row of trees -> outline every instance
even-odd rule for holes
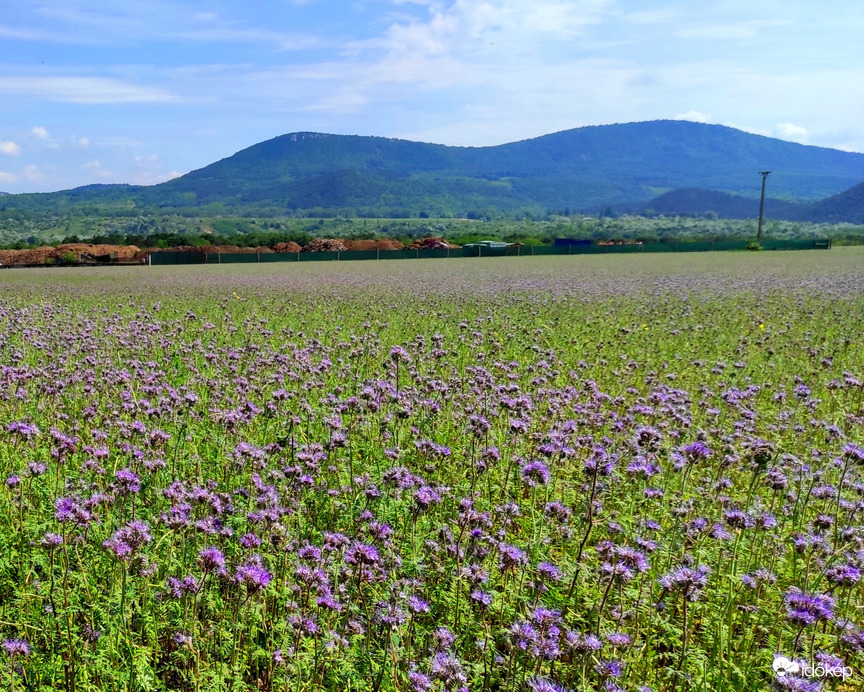
[[[755,221],[677,217],[550,215],[541,220],[519,219],[381,219],[344,217],[294,218],[281,217],[259,218],[230,217],[210,218],[177,216],[99,217],[90,219],[46,218],[43,226],[35,222],[0,218],[0,247],[23,248],[66,242],[86,242],[149,247],[170,247],[180,245],[228,244],[253,247],[293,241],[302,245],[315,237],[340,237],[348,239],[395,238],[407,243],[418,237],[442,236],[459,245],[485,239],[498,239],[530,245],[551,244],[555,238],[565,237],[596,241],[615,240],[638,242],[675,242],[699,240],[743,240],[756,238]],[[864,242],[864,227],[850,224],[819,224],[768,220],[763,229],[764,238],[785,239],[831,238],[835,244]]]

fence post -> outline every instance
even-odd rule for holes
[[[339,261],[341,256],[339,250],[337,250],[337,261]]]
[[[376,249],[376,260],[380,260],[380,248],[378,249]]]
[[[261,254],[259,250],[257,253],[257,262],[260,263],[261,259]]]

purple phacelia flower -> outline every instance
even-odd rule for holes
[[[63,544],[64,540],[62,536],[55,533],[48,532],[43,535],[41,542],[41,546],[48,549],[52,549],[57,547]]]
[[[440,653],[436,653],[433,657],[430,663],[429,671],[432,679],[439,681],[443,684],[445,690],[451,691],[455,691],[458,687],[466,684],[468,680],[466,673],[462,664],[457,657],[450,654]]]
[[[20,656],[27,656],[30,654],[31,650],[29,643],[23,639],[9,639],[3,641],[3,647],[7,654],[13,657]]]
[[[240,542],[241,546],[247,549],[252,549],[256,548],[261,545],[261,541],[254,533],[248,533],[240,538]]]
[[[787,619],[793,624],[803,626],[809,626],[821,621],[827,621],[832,619],[835,599],[829,595],[821,594],[808,594],[795,587],[791,587],[784,596],[784,601],[787,611]]]
[[[69,497],[60,497],[55,502],[55,518],[58,522],[65,523],[85,524],[92,521],[92,515],[77,499]]]
[[[236,581],[244,586],[250,595],[258,592],[266,588],[270,583],[272,576],[270,572],[264,568],[257,556],[253,556],[253,559],[243,565],[239,566],[236,571]]]
[[[199,554],[199,564],[205,572],[218,571],[224,569],[225,561],[224,555],[218,548],[211,546],[201,550]]]
[[[354,543],[345,553],[344,560],[346,564],[353,565],[373,565],[380,561],[381,557],[377,548],[372,545],[361,543]]]
[[[470,599],[475,603],[482,608],[488,608],[493,603],[493,597],[491,593],[485,592],[475,588],[470,594]]]
[[[549,469],[544,463],[538,460],[534,460],[522,466],[521,471],[522,480],[525,485],[529,487],[534,487],[538,485],[545,485],[549,483],[551,476]]]
[[[523,565],[527,560],[526,556],[523,550],[515,546],[503,542],[498,544],[499,558],[499,567],[502,572]]]
[[[538,676],[533,676],[528,681],[528,687],[531,692],[568,692],[567,688],[548,679]]]
[[[560,569],[552,563],[542,562],[537,565],[536,570],[540,579],[544,582],[556,582],[560,580],[562,575]]]
[[[118,495],[126,495],[135,494],[139,492],[141,488],[141,480],[139,476],[130,469],[120,469],[115,474],[117,481],[115,485]]]
[[[668,591],[674,591],[683,595],[686,600],[694,602],[698,601],[707,585],[709,575],[711,570],[707,566],[701,565],[694,569],[687,567],[680,567],[663,575],[658,581],[661,587]]]

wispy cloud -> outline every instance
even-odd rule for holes
[[[751,39],[756,38],[770,31],[781,30],[789,26],[789,21],[781,19],[773,20],[744,21],[732,23],[698,23],[683,27],[675,32],[681,38],[704,40],[715,40],[722,41]]]
[[[121,3],[101,2],[53,2],[49,0],[41,5],[37,12],[40,21],[38,26],[0,24],[0,36],[17,40],[76,45],[114,46],[138,42],[160,41],[182,44],[187,42],[266,45],[281,50],[303,50],[321,46],[324,42],[312,33],[276,31],[268,27],[259,27],[225,17],[214,11],[199,11],[175,2],[140,2],[133,0]]]
[[[50,137],[48,130],[42,126],[35,126],[31,128],[31,135],[36,138],[44,140]]]
[[[45,179],[45,175],[37,165],[31,164],[26,166],[22,169],[22,173],[21,175],[23,179],[31,183],[42,183]]]
[[[42,100],[82,104],[164,103],[178,100],[178,97],[170,92],[160,88],[126,82],[116,79],[100,77],[80,76],[0,76],[0,94],[31,97]]]
[[[112,172],[104,167],[99,160],[91,160],[81,165],[81,170],[85,171],[88,176],[95,180],[102,182],[106,182],[112,180],[114,176]]]

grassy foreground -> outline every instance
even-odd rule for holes
[[[864,585],[864,250],[809,252],[185,267],[0,271],[0,640],[0,687],[18,690],[705,690],[858,690],[864,682]]]

